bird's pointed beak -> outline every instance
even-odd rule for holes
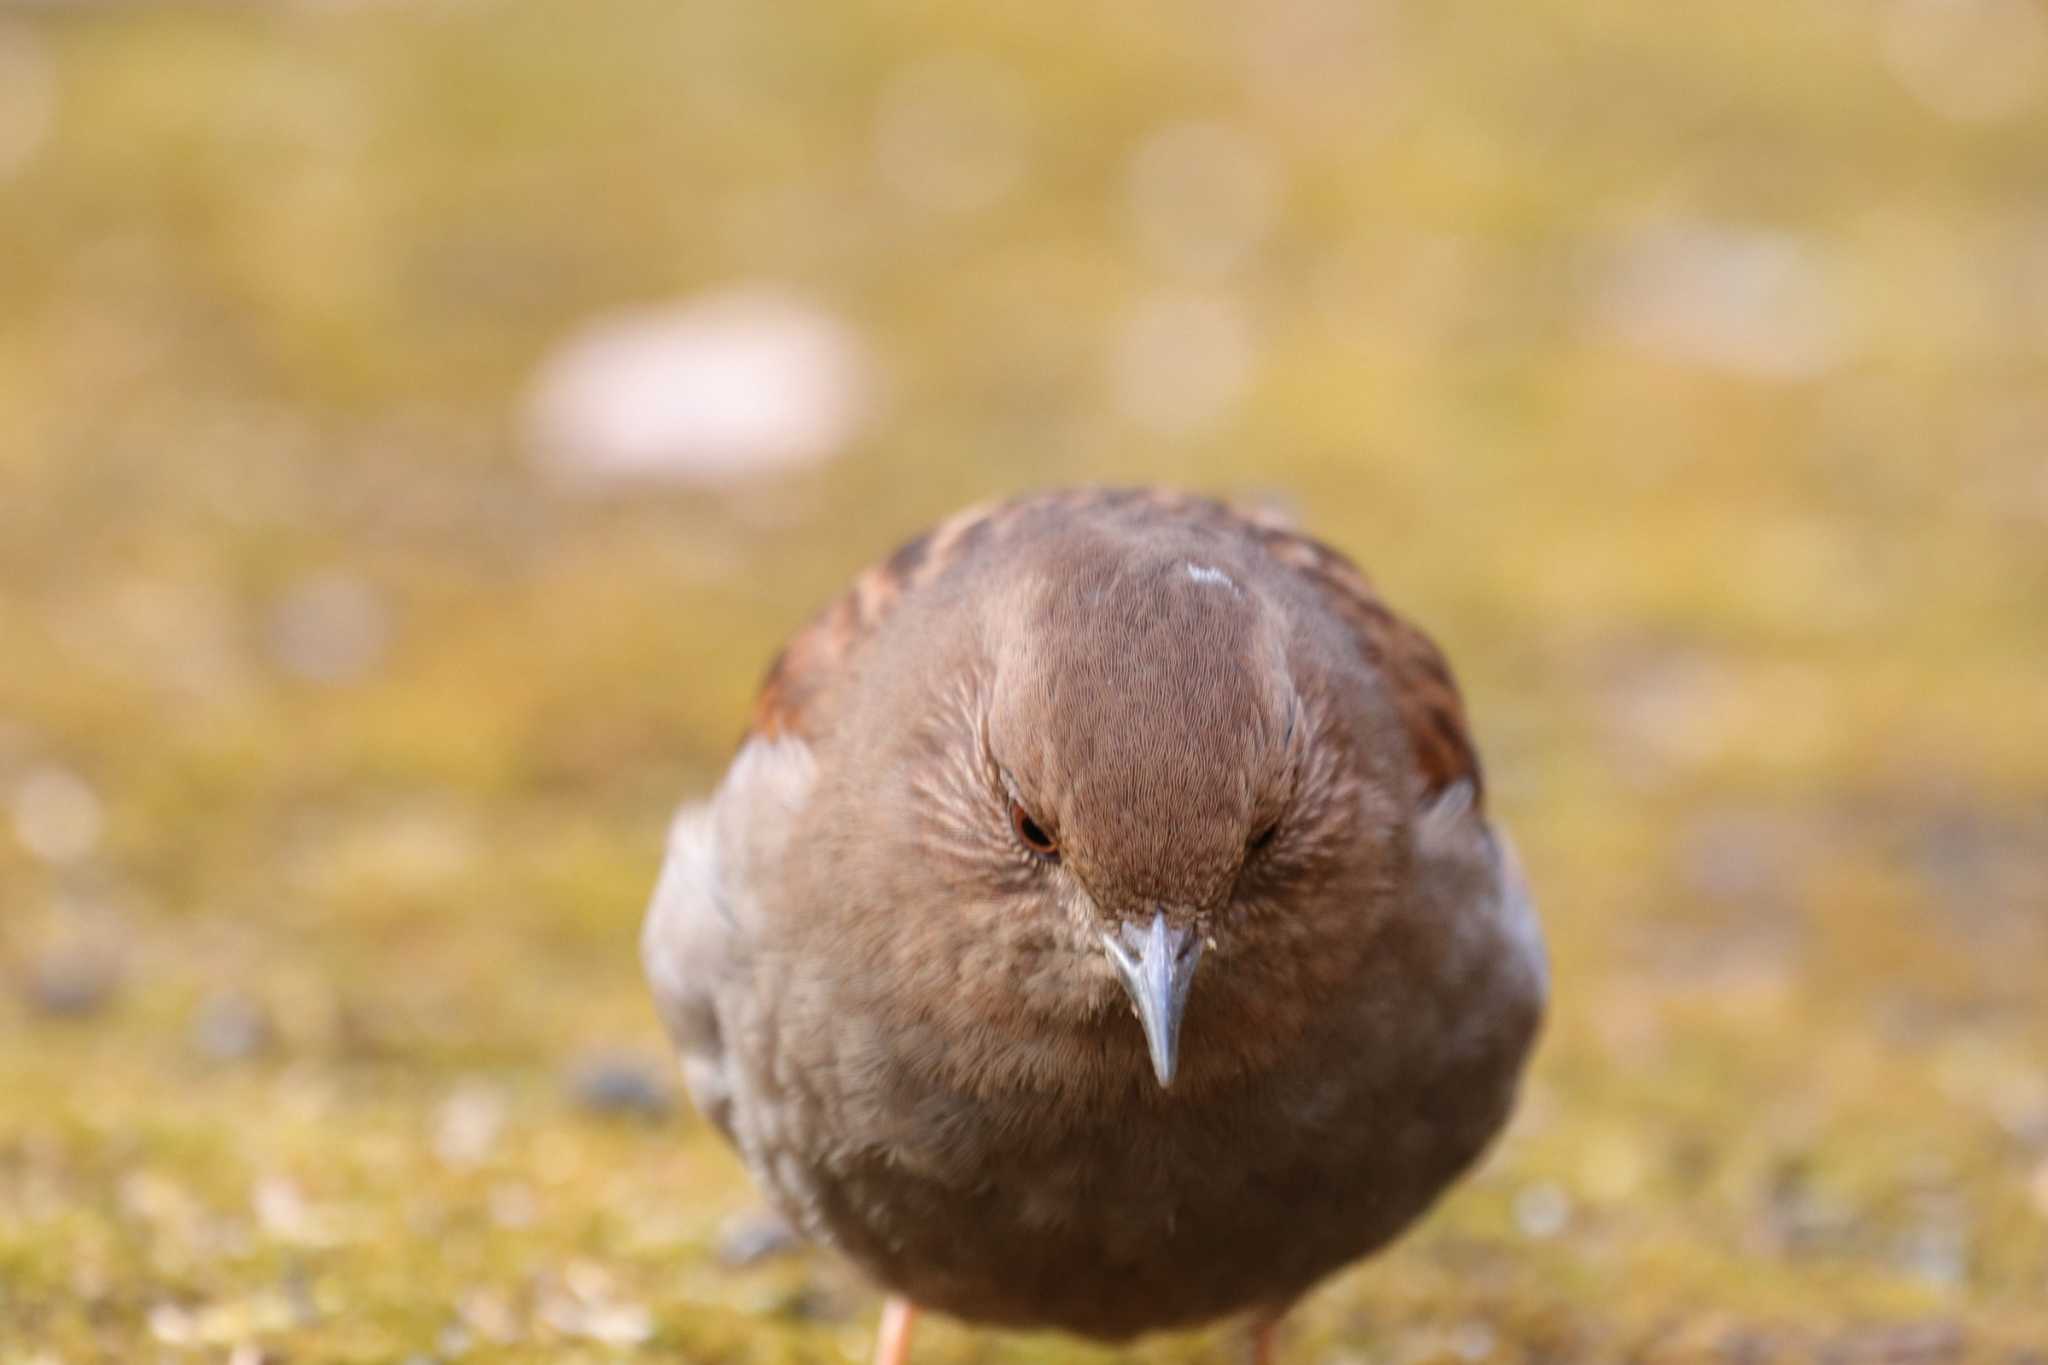
[[[1128,922],[1101,936],[1104,946],[1136,1010],[1144,1032],[1155,1076],[1162,1087],[1171,1086],[1177,1071],[1180,1030],[1186,999],[1203,947],[1203,940],[1189,929],[1170,926],[1164,913],[1159,911],[1146,926]]]

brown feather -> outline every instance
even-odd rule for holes
[[[910,1301],[972,1321],[1069,1331],[1106,1340],[1278,1307],[1399,1235],[1476,1159],[1504,1122],[1544,1005],[1541,935],[1506,843],[1467,798],[1478,780],[1454,684],[1434,646],[1385,606],[1350,560],[1284,525],[1209,501],[1148,491],[1050,493],[960,515],[895,552],[794,638],[764,688],[754,731],[706,809],[679,818],[642,942],[650,978],[698,1105],[725,1129],[783,1216]],[[1156,1030],[1129,1016],[1144,992],[1123,968],[1135,930],[1203,943],[1174,1073],[1161,1076]],[[1019,838],[1013,807],[1027,810],[1044,838]]]
[[[1348,627],[1361,652],[1382,674],[1414,754],[1428,796],[1434,797],[1461,781],[1471,783],[1475,805],[1482,794],[1482,776],[1460,693],[1443,654],[1424,632],[1391,610],[1352,559],[1271,515],[1237,508],[1218,501],[1157,489],[1079,489],[1040,494],[969,508],[899,547],[891,556],[861,573],[852,587],[797,632],[770,666],[752,713],[747,737],[814,736],[819,722],[817,701],[904,596],[936,581],[1023,518],[1063,508],[1146,505],[1163,513],[1236,529],[1319,590],[1333,613]]]

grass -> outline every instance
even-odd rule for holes
[[[1050,482],[1154,480],[1289,499],[1433,629],[1458,666],[1553,936],[1558,1004],[1518,1125],[1483,1170],[1402,1247],[1311,1300],[1293,1348],[1315,1361],[2038,1360],[2048,1337],[2048,725],[2048,231],[2043,104],[1980,124],[1944,121],[1894,74],[1899,5],[1649,7],[1583,0],[1504,6],[1286,6],[500,3],[428,6],[99,5],[0,10],[0,42],[50,77],[47,139],[0,181],[0,790],[23,837],[0,834],[0,1314],[0,1361],[839,1360],[861,1351],[874,1299],[822,1257],[729,1271],[714,1255],[723,1220],[751,1204],[739,1167],[694,1118],[594,1114],[565,1078],[594,1051],[661,1055],[633,944],[669,807],[712,782],[777,641],[856,567],[963,501]],[[534,473],[517,439],[520,392],[550,344],[592,314],[755,278],[786,282],[862,330],[885,378],[878,417],[841,461],[729,490],[578,497]],[[1615,322],[1617,264],[1660,223],[1795,246],[1807,301],[1741,335],[1767,349],[1819,315],[1825,354],[1784,369]],[[958,213],[907,198],[876,163],[875,120],[907,62],[959,51],[996,64],[1022,93],[1022,172],[1006,198]],[[1224,274],[1186,276],[1133,228],[1125,171],[1148,132],[1183,118],[1236,126],[1277,173],[1270,227]],[[1254,344],[1244,396],[1208,426],[1162,434],[1125,414],[1112,376],[1124,321],[1159,289],[1227,297]],[[311,585],[338,580],[374,605],[377,638],[338,681],[300,677],[278,641]],[[81,852],[37,852],[34,777],[84,781],[102,818]],[[919,1360],[1067,1360],[1072,1345],[937,1325]],[[71,963],[108,976],[81,1017],[52,1017],[47,977]],[[263,1021],[249,1047],[208,1046],[194,1028],[225,1000]],[[1217,1334],[1143,1346],[1158,1361],[1228,1358]]]

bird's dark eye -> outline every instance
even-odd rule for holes
[[[1013,829],[1021,843],[1035,856],[1048,860],[1057,860],[1059,853],[1058,843],[1025,809],[1020,802],[1012,801],[1010,811]]]
[[[1279,829],[1279,825],[1277,821],[1259,830],[1253,835],[1248,844],[1248,853],[1257,854],[1271,845]]]

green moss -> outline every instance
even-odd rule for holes
[[[0,182],[0,814],[32,772],[56,766],[97,792],[104,829],[85,858],[55,862],[0,830],[0,1364],[222,1358],[247,1345],[291,1361],[840,1361],[863,1351],[874,1299],[825,1258],[722,1268],[720,1223],[752,1202],[737,1163],[694,1118],[612,1119],[580,1108],[565,1079],[588,1051],[662,1048],[636,972],[635,935],[671,804],[713,782],[778,641],[861,564],[960,503],[1056,480],[1163,480],[1293,501],[1309,526],[1354,551],[1456,660],[1554,939],[1558,1007],[1510,1138],[1412,1240],[1303,1305],[1298,1357],[1336,1361],[1985,1359],[2048,1340],[2047,730],[2035,720],[2048,674],[2048,320],[2038,179],[2048,120],[1944,122],[1894,75],[1889,9],[1593,4],[1298,7],[766,5],[513,2],[487,6],[45,8],[0,19],[0,41],[48,62],[48,141]],[[878,424],[843,462],[730,492],[577,499],[528,471],[514,431],[522,387],[550,343],[592,313],[752,278],[810,289],[866,332],[889,380]],[[1839,318],[1838,357],[1806,377],[1770,378],[1635,344],[1602,319],[1610,253],[1659,221],[1794,233]],[[875,167],[875,111],[905,62],[965,49],[1015,74],[1028,121],[1020,186],[986,211],[953,218],[902,200]],[[1133,233],[1124,168],[1149,129],[1191,116],[1241,123],[1283,185],[1269,238],[1226,281],[1178,278]],[[1244,402],[1212,430],[1162,437],[1118,415],[1110,362],[1131,308],[1159,287],[1228,291],[1257,343]],[[338,570],[375,595],[389,639],[362,678],[323,685],[278,666],[275,617],[305,577]],[[1066,1361],[1071,1343],[932,1326],[919,1360]],[[38,975],[64,956],[112,965],[110,998],[83,1019],[37,1009]],[[208,1056],[193,1023],[223,991],[254,1003],[269,1031],[248,1057]],[[1142,1347],[1150,1360],[1229,1360],[1220,1331]]]

